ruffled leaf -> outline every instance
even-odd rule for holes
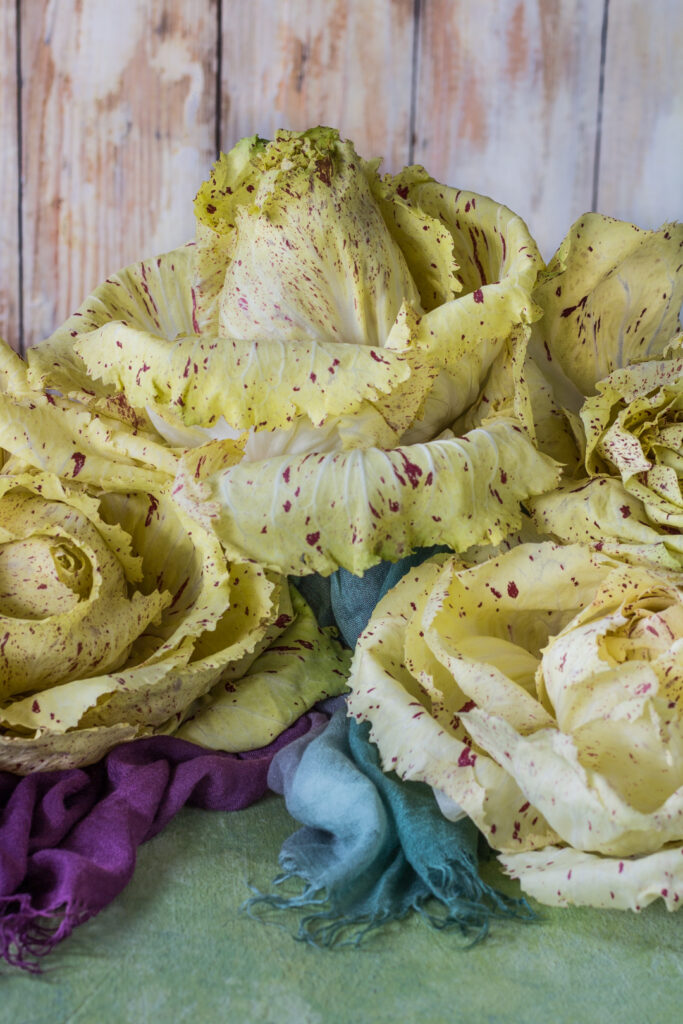
[[[560,467],[538,452],[513,419],[499,418],[465,436],[387,451],[371,448],[342,453],[276,458],[253,464],[236,463],[233,451],[219,441],[185,454],[173,495],[185,508],[212,526],[228,551],[260,559],[266,565],[288,574],[301,575],[314,571],[328,574],[341,566],[358,574],[382,559],[396,560],[417,547],[443,543],[459,551],[478,543],[496,543],[521,525],[520,501],[556,485]]]

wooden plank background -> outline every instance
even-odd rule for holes
[[[394,171],[407,162],[422,162],[439,180],[495,196],[524,217],[548,259],[575,217],[592,207],[650,228],[680,216],[683,191],[683,91],[677,68],[683,48],[683,7],[678,0],[413,0],[85,0],[0,0],[0,145],[0,331],[19,351],[47,336],[106,275],[129,262],[180,244],[193,234],[192,199],[219,148],[228,149],[244,134],[270,136],[277,127],[301,129],[321,122],[338,126],[364,156],[384,155],[386,169]]]

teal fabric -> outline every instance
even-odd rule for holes
[[[348,647],[353,649],[360,634],[367,624],[376,604],[402,577],[408,570],[435,554],[450,551],[447,547],[441,545],[419,549],[395,563],[381,562],[369,569],[361,576],[356,576],[344,569],[339,569],[328,578],[316,574],[292,580],[314,610],[320,626],[336,625]]]
[[[447,928],[457,926],[475,942],[486,935],[491,917],[512,916],[527,920],[532,916],[525,901],[511,901],[481,881],[478,871],[477,830],[468,818],[454,823],[442,817],[430,788],[420,783],[402,781],[393,773],[382,772],[376,747],[369,741],[369,726],[347,718],[344,709],[336,713],[324,733],[310,742],[305,737],[275,757],[269,775],[269,786],[284,795],[289,812],[305,826],[284,843],[279,860],[284,873],[275,881],[278,886],[296,877],[304,881],[304,890],[296,895],[276,893],[258,894],[247,904],[252,912],[263,903],[275,908],[321,908],[302,917],[297,937],[316,944],[329,945],[339,941],[358,944],[366,933],[393,920],[404,918],[411,909],[420,911],[434,927]],[[336,623],[347,645],[353,649],[377,602],[413,567],[447,548],[433,547],[416,551],[396,563],[381,562],[358,578],[342,568],[327,579],[313,575],[297,582],[322,624]]]
[[[485,936],[491,916],[531,916],[524,901],[509,899],[481,881],[477,868],[477,831],[468,818],[452,823],[441,816],[429,787],[399,780],[395,774],[381,771],[376,747],[368,741],[368,726],[346,718],[345,708],[335,712],[327,728],[310,742],[304,737],[275,756],[269,774],[269,787],[283,794],[290,814],[305,825],[284,843],[279,858],[283,873],[276,882],[281,885],[296,877],[306,883],[299,895],[257,894],[248,904],[252,914],[258,906],[316,909],[302,917],[296,937],[317,945],[358,944],[368,932],[392,920],[402,919],[412,909],[421,911],[432,925],[442,928],[457,927],[474,942]]]

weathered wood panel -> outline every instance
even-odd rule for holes
[[[490,0],[485,4],[462,0],[426,0],[421,5],[415,127],[416,131],[415,159],[441,181],[490,195],[511,207],[525,219],[548,260],[573,220],[591,207],[599,82],[602,3],[597,0]]]
[[[301,130],[323,123],[339,128],[343,136],[352,139],[364,157],[383,156],[385,170],[396,170],[408,161],[413,39],[413,0],[291,0],[285,4],[269,0],[223,0],[222,27],[223,49],[221,147],[228,150],[240,137],[256,133],[270,139],[278,128]]]
[[[657,227],[664,221],[683,218],[683,90],[681,86],[681,61],[683,53],[683,9],[679,0],[651,0],[647,4],[636,0],[621,0],[609,4],[597,209],[610,215],[634,221],[642,227]]]
[[[0,151],[2,155],[0,162],[0,335],[16,349],[20,349],[19,289],[20,285],[18,147],[17,100],[17,70],[16,49],[17,43],[16,8],[14,3],[5,2],[0,5]]]
[[[215,0],[152,0],[126,0],[125,4],[104,0],[31,0],[22,6],[23,123],[25,298],[24,304],[27,345],[49,334],[108,273],[131,261],[178,245],[194,234],[192,199],[214,155],[217,9]]]

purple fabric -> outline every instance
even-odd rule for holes
[[[314,712],[303,717],[266,748],[238,755],[214,752],[172,737],[149,737],[118,746],[100,762],[87,768],[37,773],[23,777],[0,771],[0,958],[29,970],[38,970],[36,961],[77,926],[104,908],[126,886],[134,871],[137,847],[160,832],[184,805],[231,812],[247,807],[266,793],[268,768],[275,753],[326,718]]]

